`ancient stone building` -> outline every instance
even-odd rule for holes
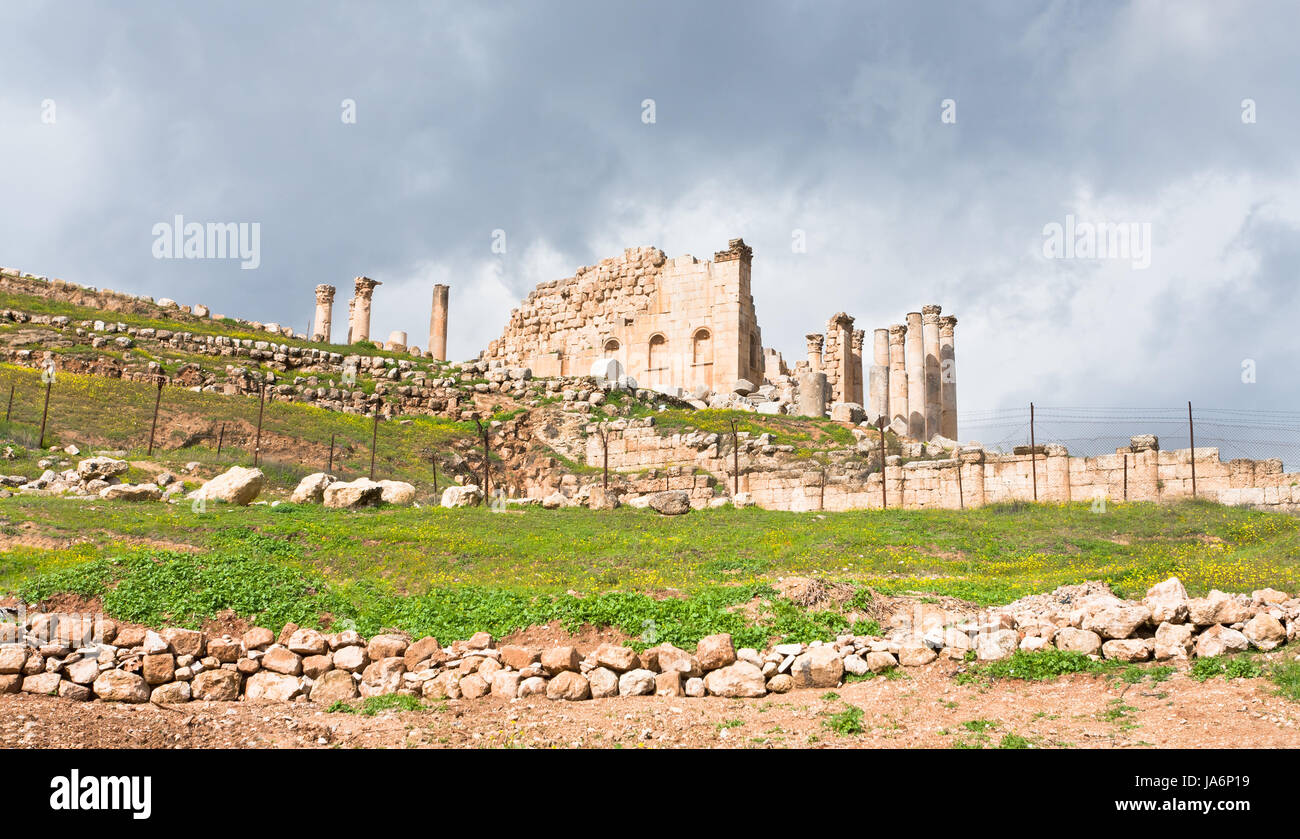
[[[741,239],[734,239],[709,262],[687,255],[669,259],[657,248],[628,248],[622,256],[602,260],[598,265],[581,268],[573,277],[541,284],[513,311],[503,335],[488,346],[483,358],[531,368],[536,376],[585,375],[598,360],[613,358],[641,387],[730,389],[739,378],[757,385],[763,383],[765,360],[750,287],[752,251]]]
[[[825,334],[807,334],[807,360],[796,365],[797,372],[821,372],[826,378],[823,400],[827,403],[849,403],[862,406],[870,423],[883,416],[898,435],[925,441],[940,436],[956,440],[957,434],[954,334],[956,317],[940,317],[941,306],[927,304],[918,312],[907,313],[906,323],[873,330],[871,365],[865,378],[869,389],[864,393],[864,362],[865,330],[854,330],[854,319],[841,311],[830,318]],[[806,394],[801,397],[801,413],[816,413],[816,405]]]

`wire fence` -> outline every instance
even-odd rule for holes
[[[1117,449],[1129,446],[1131,437],[1143,434],[1157,435],[1161,450],[1192,448],[1193,437],[1196,449],[1218,448],[1221,460],[1281,458],[1286,472],[1300,471],[1300,412],[1225,408],[1201,408],[1184,406],[1163,408],[1069,407],[1033,405],[1022,408],[969,411],[959,413],[960,439],[979,442],[990,450],[1005,452],[1030,443],[1031,423],[1034,445],[1063,444],[1072,455],[1089,456],[1114,453]]]

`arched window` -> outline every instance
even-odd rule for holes
[[[617,353],[620,348],[619,340],[611,338],[604,343],[604,350],[605,354],[610,355]]]
[[[712,337],[709,330],[702,327],[693,334],[692,361],[696,365],[713,363]]]
[[[666,338],[661,334],[656,334],[651,337],[649,342],[648,363],[648,369],[653,371],[667,367],[667,361]]]

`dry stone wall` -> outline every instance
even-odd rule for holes
[[[763,650],[736,647],[728,633],[703,637],[692,652],[665,643],[641,651],[607,642],[583,655],[573,646],[500,645],[485,631],[445,647],[436,638],[387,633],[366,639],[354,630],[330,633],[288,624],[277,633],[256,627],[239,636],[186,629],[121,626],[103,617],[7,611],[0,625],[0,692],[51,695],[74,701],[180,704],[192,701],[309,702],[325,705],[390,694],[460,700],[545,698],[564,702],[637,695],[750,698],[802,688],[835,688],[849,676],[947,661],[999,661],[1018,653],[1053,649],[1126,663],[1156,660],[1187,667],[1191,660],[1253,650],[1270,652],[1297,641],[1300,599],[1272,588],[1236,595],[1216,591],[1193,599],[1176,577],[1151,587],[1141,600],[1122,600],[1100,582],[1065,587],[981,612],[917,602],[894,613],[881,635],[845,635],[807,643],[780,643]]]

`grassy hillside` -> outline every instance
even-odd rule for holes
[[[51,390],[44,446],[73,443],[84,451],[94,448],[126,451],[132,460],[145,459],[157,391],[153,385],[106,377],[60,373]],[[263,464],[274,487],[291,487],[302,475],[326,469],[332,435],[335,440],[335,472],[346,478],[368,474],[373,424],[369,417],[332,411],[298,403],[267,401],[263,416]],[[259,401],[247,396],[227,396],[168,386],[163,393],[152,461],[174,467],[192,460],[219,466],[251,464]],[[398,477],[418,484],[433,483],[433,456],[445,458],[455,446],[474,444],[475,424],[425,416],[411,416],[380,422],[376,462],[377,477]],[[0,442],[15,445],[16,459],[0,462],[0,471],[34,477],[41,472],[34,463],[47,455],[36,450],[45,391],[37,370],[0,364]],[[11,422],[2,422],[11,384],[15,388]],[[216,451],[223,424],[225,429],[221,455]]]

